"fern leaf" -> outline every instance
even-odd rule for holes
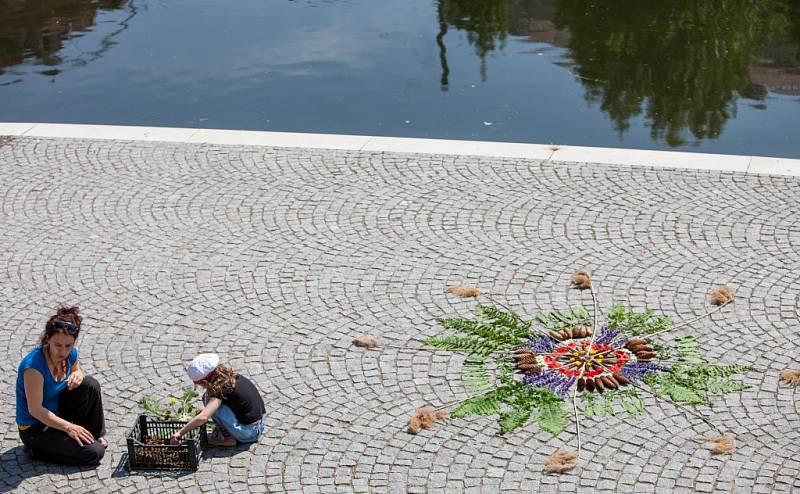
[[[539,412],[536,419],[539,427],[557,437],[566,427],[568,414],[563,408],[563,401],[555,401],[544,404],[539,408]]]
[[[465,360],[462,369],[462,376],[465,387],[473,392],[477,391],[480,392],[484,391],[491,386],[487,373],[486,365],[486,357],[482,355],[470,354]]]
[[[620,391],[619,393],[621,405],[626,412],[632,415],[637,415],[641,413],[645,410],[644,402],[638,395],[635,390],[628,390],[624,391]]]
[[[610,416],[616,416],[616,410],[614,406],[615,398],[616,400],[616,395],[611,393],[606,393],[603,405],[607,414]]]
[[[708,398],[696,390],[676,383],[670,383],[661,387],[660,394],[667,396],[674,401],[678,403],[689,404],[706,404],[709,402]]]
[[[644,403],[639,399],[637,404],[635,401],[631,401],[623,399],[621,402],[622,404],[622,409],[632,415],[639,415],[644,409]]]
[[[560,312],[552,312],[545,314],[540,314],[536,316],[536,320],[544,326],[547,331],[559,331],[569,327],[588,326],[592,326],[592,321],[587,310],[581,307],[578,307],[573,310],[569,310]]]
[[[507,401],[511,393],[512,385],[508,385],[499,387],[484,394],[470,398],[457,407],[450,415],[454,418],[461,418],[476,415],[491,415],[499,412],[502,404]]]
[[[440,337],[432,337],[424,340],[424,343],[439,349],[454,351],[465,351],[471,353],[488,355],[498,350],[504,346],[498,342],[490,341],[475,337],[442,336]]]
[[[693,334],[676,338],[676,352],[679,360],[688,364],[702,364],[706,362],[699,356],[699,345],[697,339]]]
[[[476,308],[477,315],[484,320],[486,324],[494,328],[495,332],[512,338],[517,341],[531,336],[532,335],[530,322],[523,321],[513,314],[501,310],[494,307],[482,305],[479,304]]]
[[[479,305],[477,311],[484,320],[478,321],[461,318],[443,318],[438,321],[445,327],[466,335],[479,337],[498,344],[510,346],[518,346],[526,338],[530,336],[530,323],[523,324],[514,316],[490,307]]]
[[[627,308],[624,304],[618,303],[611,307],[607,312],[607,326],[610,328],[618,328],[621,332],[632,335],[638,335],[649,334],[669,329],[672,324],[672,320],[667,316],[656,316],[653,311],[649,310],[643,313],[636,313]]]
[[[719,365],[697,366],[693,366],[686,368],[687,375],[692,376],[720,377],[721,378],[743,373],[748,372],[752,367],[735,364],[733,365]]]
[[[743,383],[735,382],[725,378],[719,377],[710,379],[707,384],[707,388],[710,393],[720,395],[741,391],[748,388],[749,386]]]
[[[502,435],[512,431],[524,425],[529,420],[531,413],[531,409],[527,408],[514,408],[509,411],[501,413],[498,422],[500,426],[500,434]]]

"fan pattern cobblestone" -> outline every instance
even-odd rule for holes
[[[0,327],[0,380],[8,392],[0,404],[0,489],[24,492],[410,492],[735,492],[774,493],[800,490],[800,420],[797,389],[778,384],[778,371],[797,367],[800,290],[800,181],[796,178],[478,157],[91,140],[5,138],[0,139]],[[727,282],[737,292],[736,304],[685,331],[699,332],[711,358],[756,366],[744,379],[751,389],[714,400],[713,418],[736,435],[738,448],[732,456],[713,456],[695,439],[709,430],[667,402],[646,398],[647,413],[634,419],[624,415],[584,423],[585,456],[576,469],[560,476],[542,474],[543,458],[562,447],[574,447],[574,423],[557,439],[530,424],[508,437],[498,437],[493,417],[452,420],[414,436],[403,431],[408,417],[419,405],[449,403],[469,396],[461,383],[461,356],[422,349],[422,339],[445,332],[435,318],[470,313],[475,303],[444,294],[446,285],[459,284],[501,291],[504,302],[525,315],[590,303],[589,294],[569,289],[569,275],[578,267],[591,271],[603,308],[618,300],[685,320],[705,312],[710,289]],[[256,382],[268,404],[267,431],[260,442],[248,448],[212,452],[194,475],[130,475],[123,469],[125,440],[143,394],[163,396],[188,385],[182,364],[201,351],[213,351]],[[18,360],[32,348],[47,316],[60,304],[79,304],[86,317],[79,345],[82,363],[103,385],[111,447],[96,471],[57,467],[31,461],[20,446],[14,421],[13,388]],[[351,339],[361,334],[379,335],[382,345],[373,351],[354,347]]]

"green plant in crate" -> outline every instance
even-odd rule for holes
[[[196,405],[195,400],[199,395],[197,391],[193,388],[185,388],[180,398],[171,395],[168,400],[168,405],[161,406],[158,401],[147,395],[142,396],[139,402],[140,407],[146,412],[158,420],[169,421],[187,421],[194,417],[201,409]]]

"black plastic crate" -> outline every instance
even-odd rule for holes
[[[207,447],[207,433],[205,424],[184,435],[180,444],[176,445],[162,444],[147,444],[159,440],[169,440],[172,434],[180,430],[188,422],[178,421],[157,421],[142,413],[138,418],[132,430],[127,437],[127,441],[129,465],[131,470],[197,470],[201,456]]]

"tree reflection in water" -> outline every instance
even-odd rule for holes
[[[475,51],[481,60],[481,74],[482,80],[486,80],[487,76],[486,56],[499,47],[504,47],[508,29],[508,13],[510,0],[439,0],[438,10],[440,18],[440,23],[445,23],[466,32],[468,42],[475,47]],[[447,62],[443,61],[443,69]]]
[[[534,22],[544,19],[555,23],[555,28],[569,33],[566,39],[573,70],[585,88],[587,100],[598,105],[609,116],[620,135],[629,129],[631,118],[644,113],[654,140],[663,140],[672,147],[687,144],[686,129],[697,140],[718,138],[728,119],[735,116],[737,99],[741,96],[758,99],[766,94],[765,87],[752,83],[750,71],[757,58],[771,51],[769,59],[780,64],[783,73],[787,75],[787,66],[796,71],[800,52],[800,0],[764,0],[757,2],[718,0],[713,2],[633,0],[591,3],[580,0],[440,0],[440,12],[448,24],[467,31],[467,38],[482,59],[482,77],[486,78],[486,56],[505,42],[507,32],[516,33],[527,24],[532,31]]]
[[[52,77],[60,72],[56,67],[65,62],[58,53],[62,50],[65,41],[78,36],[96,24],[97,11],[120,9],[129,6],[130,16],[119,24],[119,28],[102,39],[98,50],[84,54],[74,63],[85,64],[99,57],[113,45],[112,38],[127,27],[126,23],[136,12],[132,2],[125,0],[96,0],[87,2],[83,0],[0,0],[0,75],[8,68],[22,63],[27,59],[33,59],[41,64],[54,67],[41,73]]]

